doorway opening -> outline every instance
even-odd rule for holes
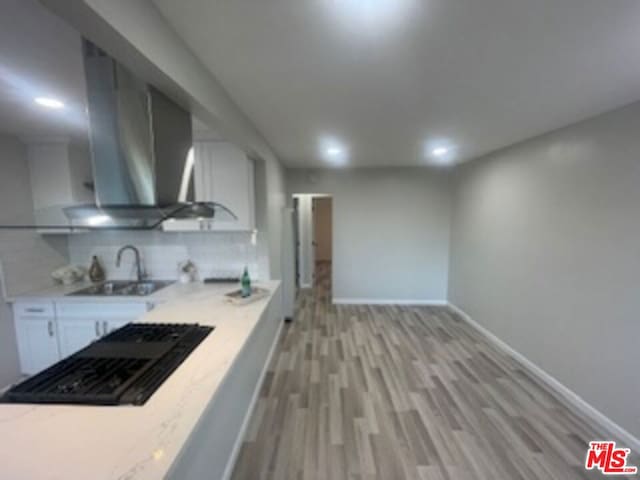
[[[333,256],[333,200],[330,195],[322,194],[295,194],[294,198],[296,249],[296,286],[300,289],[322,289],[324,294],[328,294],[330,299]]]

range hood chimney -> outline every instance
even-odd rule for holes
[[[187,198],[178,199],[188,152],[192,145],[191,114],[156,89],[137,78],[127,69],[87,39],[82,42],[87,91],[91,146],[96,200],[98,207],[162,207],[174,205],[180,201],[193,200],[193,179],[189,180]]]
[[[192,121],[190,113],[152,86],[143,81],[89,40],[83,39],[83,55],[87,89],[90,138],[96,205],[65,207],[65,213],[75,226],[88,226],[94,229],[154,229],[165,220],[173,218],[213,217],[217,215],[236,219],[235,215],[224,206],[213,202],[193,202],[194,192],[192,146]]]

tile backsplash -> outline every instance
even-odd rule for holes
[[[89,267],[92,256],[97,255],[109,279],[131,279],[135,277],[135,264],[132,252],[124,252],[120,268],[116,267],[115,261],[118,250],[123,246],[128,244],[136,246],[140,251],[147,274],[150,278],[171,280],[178,278],[179,264],[189,259],[197,266],[199,278],[239,276],[246,265],[249,269],[251,276],[258,279],[264,276],[260,267],[264,262],[258,258],[258,249],[252,242],[252,234],[247,232],[210,232],[178,233],[156,232],[111,232],[106,231],[73,235],[69,235],[69,251],[70,263]]]
[[[49,273],[67,263],[67,245],[66,238],[62,236],[54,236],[44,237],[32,231],[26,230],[5,230],[0,232],[0,298],[3,295],[12,296],[35,290],[49,287],[54,283]]]

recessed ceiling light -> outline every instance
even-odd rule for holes
[[[47,97],[35,97],[34,102],[42,106],[53,109],[61,109],[65,106],[63,102],[59,100],[53,98]]]
[[[328,162],[336,166],[341,166],[347,163],[348,157],[348,152],[345,146],[338,140],[332,137],[322,137],[319,142],[319,147],[320,155]]]
[[[353,31],[362,33],[367,32],[371,34],[377,34],[402,25],[402,21],[410,18],[412,9],[419,0],[330,0],[326,2],[335,13],[341,21]]]
[[[441,157],[445,155],[449,152],[449,149],[444,147],[437,147],[439,148],[434,148],[431,153],[432,153],[433,156],[437,157]]]
[[[457,148],[452,142],[443,140],[431,141],[426,143],[424,147],[424,154],[432,165],[447,166],[454,164],[456,156]]]

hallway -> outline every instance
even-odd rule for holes
[[[315,288],[299,293],[295,322],[285,326],[265,381],[232,477],[236,480],[271,479],[362,479],[407,480],[420,479],[485,480],[546,479],[565,480],[602,477],[600,473],[583,469],[589,440],[612,438],[592,427],[590,421],[573,412],[510,357],[497,350],[457,315],[445,307],[377,306],[335,306],[331,304],[331,265],[319,264]]]

